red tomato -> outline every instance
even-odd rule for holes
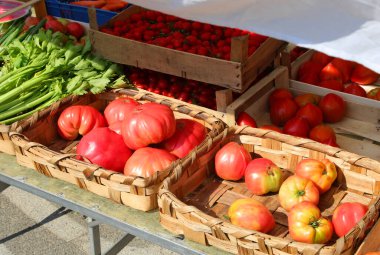
[[[320,72],[324,66],[325,65],[320,64],[320,63],[309,60],[301,65],[298,71],[298,80],[302,82],[306,82],[308,83],[315,84],[319,81],[319,77],[318,77]]]
[[[47,20],[45,24],[45,29],[48,30],[50,29],[51,30],[54,32],[60,32],[65,34],[66,32],[67,31],[65,26],[60,22],[57,20],[53,19],[51,20]]]
[[[312,57],[311,60],[315,62],[321,64],[319,65],[325,66],[334,59],[332,58],[334,57],[331,57],[321,52],[315,52]]]
[[[272,92],[271,93],[269,97],[269,106],[273,105],[274,103],[280,99],[286,98],[293,99],[293,96],[289,90],[285,88],[280,88],[276,89]]]
[[[317,84],[321,87],[338,91],[343,91],[344,89],[343,83],[339,80],[325,80],[320,82]]]
[[[131,113],[126,117],[122,124],[122,135],[127,146],[134,150],[144,147],[150,144],[157,144],[172,136],[175,132],[176,127],[176,123],[173,111],[168,106],[155,103],[147,103],[135,107]]]
[[[109,103],[105,109],[104,111],[104,115],[109,125],[111,125],[116,122],[120,122],[124,120],[128,114],[130,114],[136,106],[140,105],[138,102],[131,98],[127,97],[123,97],[116,99]]]
[[[179,158],[184,158],[187,154],[204,140],[206,136],[206,128],[201,124],[195,121],[188,119],[177,119],[176,122],[176,130],[173,136],[164,141],[161,145],[161,147]]]
[[[245,149],[242,145],[240,145],[235,142],[229,142],[220,149],[217,153],[215,157],[215,170],[217,175],[221,178],[227,180],[233,180],[235,181],[240,179],[244,176],[245,170],[248,164],[252,159],[250,154]]]
[[[258,201],[252,198],[245,198],[243,199],[239,199],[234,201],[229,208],[228,212],[228,216],[230,219],[232,224],[248,229],[257,231],[267,233],[272,230],[275,226],[275,221],[273,216],[271,212],[262,204]]]
[[[367,94],[365,90],[359,85],[355,83],[352,83],[350,84],[344,88],[344,92],[355,95],[363,97],[367,97]]]
[[[380,100],[380,88],[375,88],[371,90],[367,93],[367,97],[371,99],[378,100]]]
[[[256,121],[248,114],[245,112],[240,112],[237,119],[237,125],[242,126],[247,125],[245,126],[249,126],[255,128],[257,127]]]
[[[321,161],[313,159],[304,159],[298,163],[296,167],[295,174],[301,177],[311,180],[313,182],[320,192],[320,194],[324,193],[331,188],[332,183],[336,180],[337,174],[336,168],[334,163],[333,163],[327,159],[322,159]]]
[[[119,172],[122,172],[127,161],[130,157],[132,155],[132,151],[126,146],[121,135],[118,134],[106,127],[99,128],[95,128],[85,135],[81,139],[77,147],[77,154],[81,156],[77,158],[81,159],[84,157],[89,160],[93,163],[107,169]]]
[[[121,135],[122,123],[122,121],[118,121],[120,122],[115,122],[109,125],[108,128],[120,135]]]
[[[301,117],[294,117],[287,122],[284,127],[283,130],[284,133],[287,134],[295,136],[307,138],[310,130],[310,126],[307,120]]]
[[[321,125],[316,126],[310,131],[309,135],[310,139],[311,139],[318,142],[326,144],[327,143],[332,140],[335,141],[336,141],[336,136],[334,130],[329,126],[323,124],[319,124]]]
[[[294,206],[289,213],[288,218],[289,233],[293,240],[300,242],[308,243],[313,244],[323,244],[329,241],[333,234],[333,226],[331,222],[327,219],[322,217],[319,208],[315,204],[308,202],[303,202]]]
[[[323,97],[319,103],[319,106],[322,111],[324,119],[324,121],[328,122],[333,123],[337,122],[343,119],[346,111],[346,103],[340,96],[330,93]]]
[[[332,220],[336,234],[340,237],[341,237],[347,234],[364,216],[368,210],[368,208],[366,205],[356,202],[347,202],[339,205],[334,211],[333,215]]]
[[[155,148],[145,147],[139,149],[135,151],[126,163],[124,169],[124,175],[128,176],[130,175],[144,177],[149,177],[153,176],[156,172],[165,170],[177,159],[174,155],[164,150]]]
[[[359,84],[363,84],[365,85],[374,83],[375,81],[379,79],[380,75],[373,71],[363,66],[364,65],[357,64],[354,69],[351,76],[351,81]]]
[[[310,127],[312,128],[322,123],[323,119],[323,115],[321,110],[315,105],[310,103],[306,104],[306,105],[299,109],[296,115],[298,117],[304,118],[304,119],[308,121]]]
[[[57,122],[58,127],[58,131],[61,137],[67,140],[74,140],[80,135],[85,135],[93,129],[97,127],[105,127],[107,124],[105,119],[101,113],[96,109],[94,107],[88,106],[74,105],[76,106],[71,106],[65,109],[60,115]]]
[[[284,125],[288,120],[295,116],[295,115],[297,111],[297,107],[296,103],[292,100],[288,98],[283,98],[276,101],[271,105],[270,110],[270,117],[273,124],[280,126]]]
[[[248,188],[253,194],[258,195],[263,195],[270,192],[278,192],[279,189],[283,180],[281,171],[279,167],[274,164],[271,160],[264,158],[259,158],[251,161],[248,165],[245,171],[245,182]]]
[[[281,128],[278,127],[273,125],[264,125],[259,128],[267,130],[271,130],[281,133],[283,133],[281,129]]]
[[[85,31],[83,27],[79,23],[75,22],[70,22],[66,25],[67,33],[79,39],[83,36]]]
[[[337,58],[334,58],[331,62],[331,64],[339,70],[342,76],[342,82],[345,83],[349,81],[351,76],[352,71],[354,67],[354,63],[353,62]]]
[[[298,107],[302,107],[307,104],[310,103],[317,105],[319,105],[318,104],[320,100],[320,96],[314,94],[308,93],[307,94],[303,94],[296,97],[295,97],[294,101],[295,101]]]
[[[337,80],[342,81],[342,75],[338,69],[333,65],[330,63],[329,63],[322,69],[319,75],[319,77],[321,81],[332,80]]]
[[[311,180],[294,175],[286,179],[281,186],[279,192],[279,201],[282,207],[287,211],[288,211],[294,206],[304,201],[308,201],[316,205],[319,203],[319,193],[318,189]]]
[[[337,143],[335,139],[332,138],[330,139],[324,144],[335,147],[340,148],[340,147]]]
[[[40,21],[40,19],[36,17],[29,16],[25,19],[25,23],[23,27],[23,31],[26,31],[33,26],[37,25]]]

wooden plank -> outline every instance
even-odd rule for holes
[[[247,59],[246,64],[244,64],[242,68],[243,86],[243,90],[247,89],[252,82],[256,79],[258,75],[264,71],[273,61],[278,54],[286,47],[287,43],[273,38],[269,38]]]
[[[214,58],[196,55],[185,52],[173,50],[158,46],[114,36],[90,29],[89,33],[93,46],[93,50],[98,54],[114,62],[144,68],[169,74],[189,79],[197,80],[217,85],[231,89],[238,92],[242,90],[241,67],[240,63],[222,60]],[[113,48],[108,46],[113,44]]]
[[[240,62],[241,63],[246,61],[248,57],[248,35],[244,35],[246,36],[233,37],[231,41],[231,51],[230,55],[231,57],[231,61],[238,62]]]
[[[379,240],[380,234],[380,220],[378,220],[374,227],[371,230],[361,244],[358,249],[355,253],[355,255],[364,255],[368,252],[375,251],[380,251],[380,238]]]
[[[222,112],[226,112],[227,106],[231,104],[233,101],[233,97],[232,90],[228,89],[224,90],[220,90],[216,91],[216,99],[217,111]]]
[[[34,4],[33,7],[35,11],[36,17],[40,19],[45,18],[47,15],[46,5],[44,0],[40,0],[40,1]]]

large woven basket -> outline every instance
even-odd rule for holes
[[[172,166],[165,170],[156,173],[153,177],[147,178],[128,176],[105,169],[93,164],[75,159],[75,147],[79,141],[69,142],[59,137],[57,133],[57,120],[61,112],[67,107],[73,105],[90,105],[102,111],[110,101],[122,96],[129,96],[142,103],[147,102],[155,102],[167,105],[173,110],[176,118],[190,118],[203,124],[209,130],[208,137],[214,137],[224,129],[224,124],[218,119],[209,114],[195,110],[189,105],[180,105],[171,100],[141,91],[129,89],[124,89],[95,95],[90,94],[78,97],[74,96],[63,100],[21,122],[17,128],[17,132],[11,132],[10,137],[15,146],[17,160],[19,164],[34,169],[47,176],[57,178],[75,184],[82,188],[115,201],[140,210],[147,211],[157,207],[157,198],[158,188],[162,181],[172,170]]]
[[[309,140],[281,134],[273,131],[243,127],[232,127],[215,138],[207,141],[188,157],[177,165],[173,173],[164,181],[159,193],[160,223],[168,230],[191,240],[207,245],[211,245],[235,254],[275,254],[279,255],[294,254],[321,254],[328,255],[345,253],[350,254],[357,246],[365,235],[368,225],[378,218],[380,185],[380,163],[376,161],[336,148],[328,146]],[[286,211],[280,207],[277,194],[261,196],[254,196],[246,187],[244,182],[234,182],[221,180],[214,175],[214,158],[217,151],[225,144],[231,141],[236,141],[242,144],[255,157],[262,157],[269,158],[276,164],[290,174],[295,168],[296,164],[303,159],[308,158],[320,159],[327,158],[334,162],[338,168],[338,176],[332,188],[321,197],[319,205],[323,215],[331,218],[334,209],[343,202],[357,201],[369,205],[369,210],[364,218],[345,236],[338,239],[335,235],[330,242],[324,245],[302,243],[293,241],[288,234],[288,226]],[[273,214],[277,225],[270,233],[266,234],[232,225],[226,217],[228,208],[237,198],[253,197],[263,203]]]
[[[17,121],[15,124],[9,125],[0,124],[0,152],[6,153],[7,154],[14,155],[15,153],[14,146],[10,138],[9,133],[12,130],[14,130],[18,123]]]

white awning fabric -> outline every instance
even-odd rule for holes
[[[244,29],[283,40],[305,47],[314,49],[336,57],[354,61],[362,64],[380,73],[380,0],[149,0],[129,0],[130,3],[154,10],[188,19],[229,27]]]

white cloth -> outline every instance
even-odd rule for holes
[[[252,31],[323,52],[327,54],[360,63],[380,73],[380,0],[147,0],[130,0],[129,2],[149,9],[156,10],[184,18],[219,25]]]

